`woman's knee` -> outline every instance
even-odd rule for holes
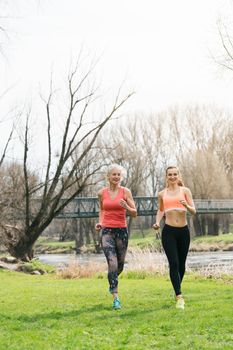
[[[123,271],[124,267],[124,263],[119,263],[118,266],[118,275]]]
[[[179,270],[179,262],[175,260],[171,261],[169,261],[169,266],[170,270],[177,271]]]
[[[185,264],[183,265],[184,264],[180,264],[179,270],[181,271],[179,272],[185,273],[186,269]]]
[[[118,270],[118,264],[116,259],[110,259],[108,262],[109,271],[113,272],[117,272]]]

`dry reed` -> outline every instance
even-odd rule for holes
[[[167,271],[167,262],[164,254],[159,253],[151,252],[149,248],[142,249],[138,248],[134,248],[134,250],[132,250],[127,254],[126,265],[126,272],[129,271],[147,271],[151,273],[156,274],[164,275]]]
[[[202,276],[209,278],[213,278],[220,279],[224,276],[227,276],[232,277],[233,275],[233,265],[228,265],[220,263],[211,263],[207,265],[208,266],[198,268],[197,273]]]
[[[68,265],[59,266],[57,270],[56,271],[57,276],[66,279],[86,278],[95,277],[97,273],[101,273],[105,271],[106,267],[106,265],[105,264],[97,263],[80,264],[77,260],[73,259],[68,263]]]
[[[140,276],[168,275],[168,263],[165,254],[151,252],[149,249],[144,249],[136,248],[127,253],[124,271],[124,276],[130,278]],[[74,259],[71,259],[68,265],[57,267],[56,274],[61,278],[68,279],[97,277],[101,278],[107,274],[107,265],[106,261],[83,264]],[[186,269],[187,273],[209,278],[214,278],[219,279],[225,276],[229,276],[229,280],[233,279],[233,265],[218,263],[211,263],[203,267],[190,267],[187,263]],[[132,272],[136,272],[133,275]]]

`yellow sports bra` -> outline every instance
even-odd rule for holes
[[[176,211],[187,211],[187,207],[186,209],[180,202],[180,200],[186,200],[185,195],[182,190],[180,186],[179,189],[179,193],[175,195],[170,196],[167,192],[167,188],[165,189],[163,197],[163,201],[164,211],[165,213],[169,211],[175,210]]]

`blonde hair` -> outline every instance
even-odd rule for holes
[[[114,169],[116,169],[120,170],[121,174],[121,181],[123,181],[123,178],[124,180],[126,174],[126,170],[120,165],[116,163],[112,163],[114,164],[110,164],[107,168],[106,175],[107,181],[109,177],[109,176]]]
[[[174,168],[177,169],[178,173],[178,185],[180,186],[184,186],[184,182],[183,182],[181,174],[178,167],[176,166],[168,166],[166,169],[166,187],[168,187],[167,179],[167,175],[168,171],[169,170]]]

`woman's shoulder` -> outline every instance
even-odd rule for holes
[[[191,190],[187,187],[183,186],[181,186],[182,191],[186,194],[191,194]]]
[[[180,186],[180,188],[184,191],[190,191],[190,189],[188,187],[184,186]]]
[[[126,187],[122,186],[121,187],[122,191],[127,194],[131,193],[130,189]]]
[[[158,192],[158,197],[162,198],[166,190],[166,188],[162,189],[162,190]]]
[[[103,196],[101,195],[105,192],[103,191],[106,191],[107,187],[105,187],[101,188],[98,192],[98,196]]]

